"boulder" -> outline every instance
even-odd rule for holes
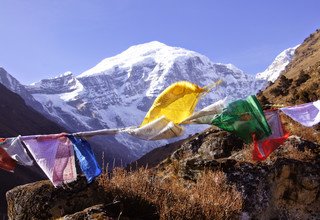
[[[55,188],[49,180],[41,181],[16,187],[12,190],[8,191],[6,195],[8,204],[8,215],[9,219],[19,220],[20,219],[50,219],[57,218],[83,210],[88,207],[105,202],[104,201],[104,196],[102,192],[103,189],[95,182],[88,185],[84,177],[80,177],[78,180],[62,187]]]

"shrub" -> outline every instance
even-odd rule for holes
[[[310,90],[313,91],[317,90],[319,88],[319,84],[315,82],[313,82],[310,87]]]
[[[310,76],[302,70],[301,70],[298,78],[295,83],[297,87],[298,86],[299,86],[304,83],[309,79],[310,79]]]
[[[284,96],[288,95],[289,91],[289,87],[291,86],[293,80],[291,79],[289,79],[283,75],[281,75],[279,81],[280,79],[278,86],[270,90],[271,94],[275,95],[273,96],[277,96],[281,95]]]
[[[268,100],[264,95],[261,95],[259,100],[264,109],[269,109],[270,108],[270,104],[271,104]]]

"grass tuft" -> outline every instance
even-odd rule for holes
[[[196,182],[188,181],[172,176],[160,177],[153,173],[153,171],[142,168],[134,172],[127,171],[123,169],[115,168],[111,174],[105,174],[99,179],[100,185],[102,185],[107,193],[111,193],[117,196],[118,199],[125,199],[129,200],[136,199],[136,206],[143,200],[156,207],[160,219],[221,219],[238,217],[242,209],[242,198],[241,193],[237,191],[236,187],[228,184],[224,173],[220,171],[203,171]]]

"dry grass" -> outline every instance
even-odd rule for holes
[[[303,139],[315,142],[319,144],[320,144],[320,131],[316,129],[313,129],[317,127],[316,126],[312,127],[306,127],[302,125],[301,125],[283,114],[281,116],[281,121],[282,121],[284,125],[286,130],[291,134],[296,135],[303,138]]]
[[[275,153],[270,156],[270,160],[276,161],[275,160],[280,157],[285,157],[285,158],[297,160],[302,161],[315,161],[318,156],[318,154],[311,149],[306,146],[304,149],[299,149],[298,145],[299,143],[299,138],[296,136],[291,136],[279,149],[275,151]]]
[[[233,218],[239,215],[242,209],[242,197],[235,187],[229,185],[223,172],[218,171],[214,172],[210,171],[203,171],[198,179],[196,183],[177,178],[174,176],[163,178],[159,177],[150,170],[142,168],[134,172],[129,172],[122,169],[115,169],[111,175],[104,174],[100,179],[100,184],[105,188],[106,192],[117,192],[118,198],[124,197],[129,197],[139,199],[146,201],[155,206],[158,212],[160,219],[220,219]]]

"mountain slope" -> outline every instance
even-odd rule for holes
[[[102,61],[94,67],[75,77],[69,72],[53,79],[46,79],[26,87],[37,101],[41,102],[48,112],[59,120],[63,121],[63,125],[74,130],[88,130],[139,125],[157,95],[172,83],[182,80],[187,80],[202,86],[208,85],[222,78],[223,83],[202,99],[198,106],[202,107],[227,96],[231,100],[244,97],[254,93],[260,89],[262,81],[257,81],[251,76],[245,74],[231,64],[223,64],[213,63],[206,57],[198,53],[181,48],[168,46],[159,42],[152,42],[131,47],[120,54]],[[166,144],[166,141],[149,142],[138,140],[126,135],[116,135],[116,140],[129,148],[130,153],[136,158],[156,147]]]
[[[30,107],[26,105],[25,101],[20,96],[13,92],[9,90],[0,83],[0,104],[0,121],[1,137],[7,137],[19,135],[43,134],[47,134],[60,132],[64,130],[62,127],[51,121],[41,114]]]
[[[59,133],[64,129],[48,119],[30,107],[26,105],[25,101],[18,95],[9,90],[0,83],[0,137],[13,137],[19,135],[42,134]],[[37,166],[27,167],[18,166],[14,173],[7,172],[0,169],[0,214],[6,213],[6,209],[5,192],[16,186],[45,178],[43,173]]]
[[[320,30],[318,30],[304,40],[304,41],[296,50],[294,58],[288,65],[280,78],[267,88],[263,92],[259,94],[259,99],[264,103],[270,103],[280,105],[291,106],[316,101],[320,99]],[[320,126],[318,125],[311,128],[307,128],[284,116],[286,126],[300,136],[313,141],[320,143]]]
[[[265,97],[269,99],[274,103],[289,105],[300,104],[307,102],[319,100],[320,89],[319,85],[320,81],[320,30],[318,30],[307,38],[304,41],[296,50],[295,55],[293,59],[289,64],[283,74],[284,77],[278,79],[262,93]]]
[[[1,83],[10,90],[15,93],[16,93],[22,97],[27,105],[32,107],[34,109],[43,114],[46,114],[46,112],[41,104],[35,100],[31,94],[26,90],[25,86],[21,84],[18,80],[10,75],[4,68],[0,67],[0,83]]]

